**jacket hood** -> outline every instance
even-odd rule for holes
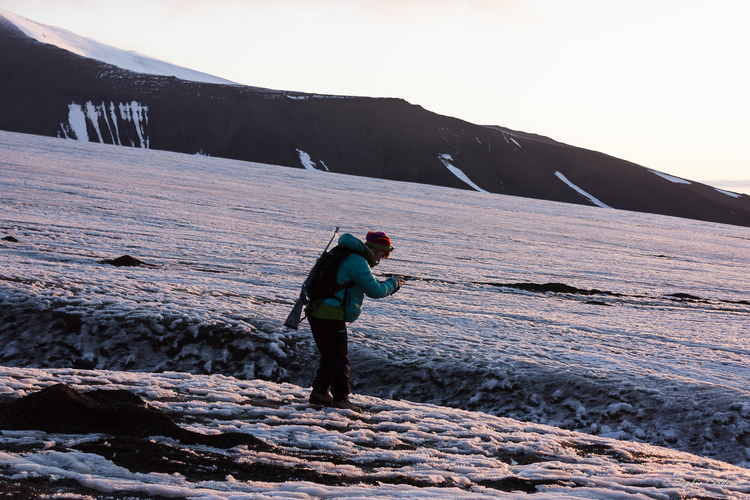
[[[338,242],[338,246],[352,250],[362,255],[367,261],[370,267],[374,267],[379,264],[374,259],[371,251],[367,248],[363,242],[354,236],[348,233],[340,235]]]

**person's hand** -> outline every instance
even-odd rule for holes
[[[402,276],[394,276],[394,277],[396,281],[396,288],[395,288],[393,293],[394,293],[399,290],[402,286],[405,280],[404,279]]]

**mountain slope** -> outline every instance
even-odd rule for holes
[[[157,75],[174,76],[186,80],[222,84],[234,84],[231,81],[178,66],[130,51],[123,50],[82,37],[66,30],[37,23],[31,20],[0,9],[0,17],[5,18],[24,34],[36,40],[74,53],[78,55],[110,64],[125,69],[141,73]]]
[[[670,177],[620,159],[535,136],[497,127],[481,126],[430,112],[400,99],[324,96],[185,80],[174,77],[133,72],[38,41],[19,28],[17,18],[0,12],[0,108],[0,130],[181,152],[389,179],[579,204],[601,206],[731,224],[750,226],[750,197],[717,190],[709,186]]]

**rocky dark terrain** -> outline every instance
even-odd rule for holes
[[[476,187],[492,193],[588,205],[595,204],[560,178],[558,174],[608,207],[750,227],[750,196],[732,196],[700,183],[669,180],[644,167],[608,155],[563,144],[547,138],[503,128],[478,125],[434,113],[400,99],[324,96],[235,85],[208,84],[131,72],[36,41],[0,15],[0,130],[197,154],[301,168],[305,167],[347,174],[474,190],[448,167],[460,169]]]

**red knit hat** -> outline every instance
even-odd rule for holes
[[[393,249],[390,239],[384,232],[377,232],[369,231],[366,236],[366,245],[374,249],[375,249],[390,253]]]

